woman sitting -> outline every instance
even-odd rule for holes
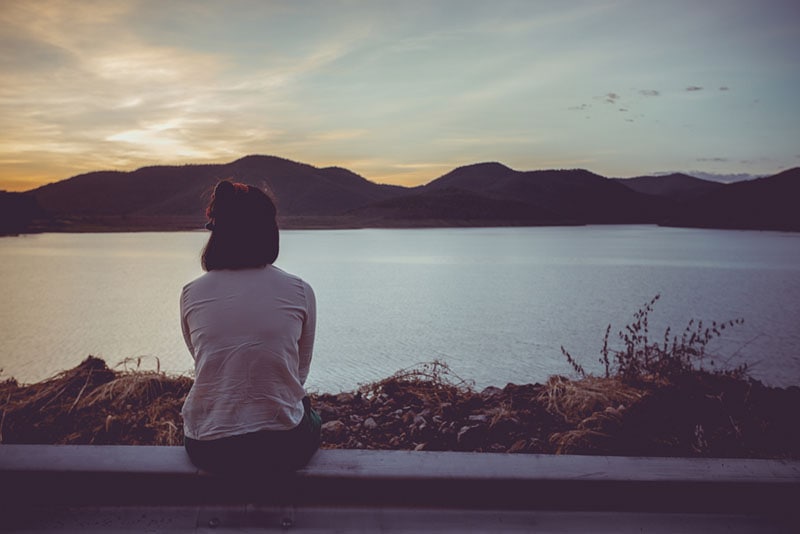
[[[321,419],[311,407],[304,390],[304,384],[309,372],[315,333],[316,305],[314,291],[305,281],[274,266],[279,250],[279,237],[275,204],[265,192],[252,186],[222,180],[216,187],[207,212],[210,236],[202,254],[202,266],[206,273],[183,287],[180,303],[183,336],[195,363],[195,380],[182,409],[186,450],[193,464],[206,470],[229,473],[296,469],[306,464],[319,446]]]

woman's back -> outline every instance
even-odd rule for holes
[[[211,271],[186,285],[181,296],[181,315],[184,337],[195,361],[195,384],[183,407],[185,434],[192,439],[213,439],[262,430],[286,430],[295,427],[303,417],[304,383],[309,371],[314,338],[316,309],[313,291],[306,282],[271,265],[261,268]]]

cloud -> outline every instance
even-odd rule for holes
[[[434,162],[428,162],[424,163],[397,163],[390,166],[398,169],[420,169],[443,168],[451,168],[456,165],[452,162],[444,162],[440,163]]]
[[[720,157],[712,157],[710,158],[697,158],[696,161],[701,162],[728,162],[730,158]]]
[[[608,93],[604,96],[605,102],[613,104],[621,97],[619,95],[613,92],[609,92],[611,93]]]
[[[583,111],[589,109],[591,106],[585,103],[578,106],[574,106],[567,108],[568,110],[579,111]]]
[[[694,92],[703,90],[703,88],[704,87],[692,85],[694,86],[690,86],[686,87],[685,91],[690,92]]]
[[[313,135],[312,138],[322,141],[334,141],[349,140],[361,137],[369,133],[368,130],[362,129],[337,129],[318,133]]]
[[[721,86],[720,88],[719,86],[719,91],[728,91],[730,90],[728,86]]]
[[[639,90],[638,93],[643,96],[653,97],[658,96],[660,95],[660,91],[652,89],[642,89],[644,90]]]

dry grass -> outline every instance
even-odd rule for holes
[[[159,371],[117,370],[109,369],[103,360],[91,356],[79,365],[36,384],[20,385],[12,379],[0,384],[0,397],[5,399],[0,420],[0,443],[83,443],[106,444],[153,444],[174,445],[182,443],[182,424],[180,409],[192,383],[189,377],[169,376]]]
[[[373,398],[383,395],[394,397],[400,395],[412,396],[428,404],[461,401],[474,394],[472,382],[463,379],[456,375],[445,362],[436,360],[403,369],[384,379],[361,386],[358,391],[367,398]]]
[[[606,443],[622,425],[625,410],[638,402],[647,394],[645,390],[623,383],[619,378],[594,377],[588,376],[578,380],[571,380],[558,376],[549,378],[538,398],[550,413],[558,414],[572,429],[552,434],[548,440],[557,454],[582,453],[605,450]]]
[[[544,389],[538,399],[544,403],[550,412],[560,415],[566,422],[576,425],[595,414],[604,411],[609,408],[616,409],[624,409],[639,401],[646,394],[644,390],[625,384],[617,378],[586,377],[579,380],[572,380],[559,376],[554,376],[547,381]]]

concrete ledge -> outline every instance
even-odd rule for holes
[[[793,515],[800,499],[800,462],[777,460],[649,458],[392,451],[320,450],[307,467],[294,474],[272,479],[222,478],[195,469],[181,447],[36,445],[0,445],[0,507],[35,506],[232,505],[329,507],[344,506],[419,507],[461,509],[674,512]]]

